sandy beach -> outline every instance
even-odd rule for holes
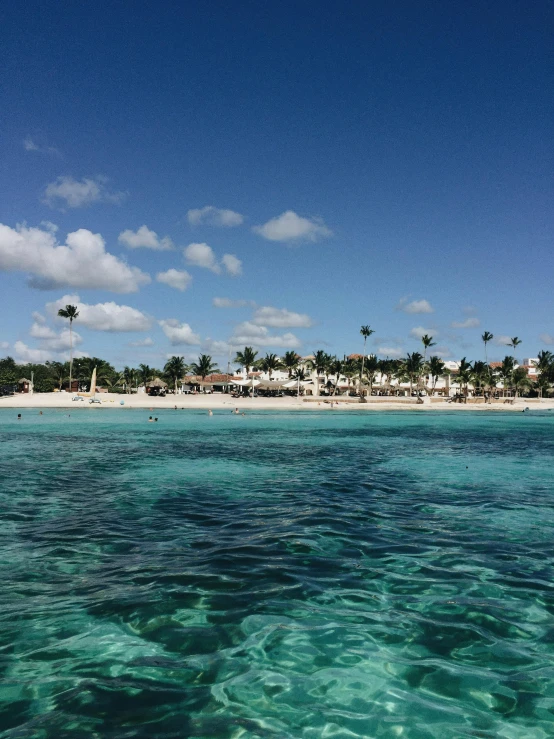
[[[554,410],[554,399],[516,399],[513,404],[505,402],[501,399],[490,404],[470,402],[466,404],[448,403],[442,398],[427,399],[423,404],[417,402],[415,398],[370,397],[367,403],[359,403],[356,398],[346,399],[319,398],[298,399],[294,397],[266,398],[241,398],[237,399],[225,394],[168,395],[164,397],[150,397],[144,394],[123,395],[114,393],[99,393],[96,397],[102,402],[91,404],[87,396],[81,401],[74,401],[72,393],[51,393],[20,394],[0,398],[0,408],[40,409],[69,408],[75,411],[82,410],[94,410],[110,408],[123,411],[131,409],[146,409],[154,411],[165,409],[211,409],[215,411],[231,411],[237,408],[241,411],[268,410],[304,410],[308,411],[337,410],[341,411],[350,410],[374,412],[379,411],[402,410],[422,412],[433,411],[516,411],[520,412],[527,407],[536,410]]]

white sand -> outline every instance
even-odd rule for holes
[[[110,408],[122,410],[137,408],[156,410],[177,408],[196,409],[209,409],[230,411],[237,407],[240,411],[257,410],[331,410],[329,398],[304,400],[293,397],[271,398],[243,398],[237,399],[225,394],[169,395],[165,397],[150,397],[143,394],[124,395],[108,393],[98,393],[97,398],[101,400],[101,404],[90,404],[88,397],[81,401],[72,401],[73,395],[68,393],[37,393],[32,395],[24,394],[0,398],[0,408],[44,409],[49,408],[70,408],[74,410],[90,410]],[[506,404],[501,400],[490,405],[483,403],[471,403],[465,404],[449,403],[437,398],[418,405],[415,398],[395,398],[375,397],[363,403],[342,400],[334,401],[334,410],[378,411],[383,410],[442,411],[520,411],[527,407],[534,410],[554,409],[554,399],[518,399],[513,404]]]

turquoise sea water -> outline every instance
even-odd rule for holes
[[[160,410],[158,423],[147,423],[149,411],[125,410],[28,411],[0,410],[0,737],[83,737],[326,738],[385,737],[411,739],[474,737],[521,739],[554,737],[554,413],[468,413],[260,412],[241,416]]]

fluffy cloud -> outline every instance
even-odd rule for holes
[[[475,317],[469,317],[465,320],[458,322],[454,321],[450,324],[454,328],[477,328],[480,324],[480,320]]]
[[[172,268],[164,272],[158,273],[155,279],[159,282],[164,283],[171,287],[182,291],[186,290],[192,281],[192,276],[185,270],[180,271]]]
[[[93,178],[84,178],[79,181],[70,176],[62,176],[47,185],[43,193],[42,202],[53,208],[62,206],[72,208],[88,206],[98,202],[120,203],[128,195],[124,192],[111,192],[106,188],[107,178],[100,176]]]
[[[81,325],[93,330],[108,332],[121,332],[144,331],[149,329],[152,323],[150,318],[137,309],[124,305],[120,305],[113,302],[100,303],[91,305],[81,302],[78,295],[65,295],[58,300],[47,304],[46,308],[51,315],[56,316],[59,309],[68,304],[76,305],[80,315],[76,320],[77,325]]]
[[[289,349],[294,349],[300,347],[301,343],[297,337],[291,333],[286,333],[282,335],[271,335],[268,328],[248,321],[236,325],[233,336],[230,340],[230,344],[235,347],[239,346],[252,345],[263,347],[268,346],[281,347]]]
[[[409,314],[424,314],[433,313],[434,309],[428,301],[423,299],[409,302],[407,298],[402,298],[399,302],[397,309]]]
[[[262,225],[253,227],[254,232],[271,241],[290,242],[310,241],[314,242],[324,237],[329,237],[333,235],[332,231],[327,227],[321,219],[317,218],[307,218],[299,216],[294,211],[290,210],[283,213],[279,216],[271,219]]]
[[[232,254],[224,254],[221,261],[226,270],[229,275],[234,276],[238,276],[242,274],[242,261]]]
[[[0,341],[0,349],[2,350],[8,350],[10,345],[9,342],[4,341]]]
[[[215,255],[211,247],[205,243],[190,243],[183,251],[186,261],[191,265],[208,269],[218,274],[222,271],[217,261]]]
[[[15,341],[14,348],[15,358],[18,363],[41,363],[52,360],[54,356],[52,352],[48,350],[31,348],[21,341]]]
[[[189,324],[185,323],[181,323],[176,319],[167,319],[165,320],[160,320],[159,324],[172,345],[182,345],[180,344],[196,345],[200,344],[201,340],[199,335],[194,333]]]
[[[410,329],[410,336],[413,338],[420,339],[424,335],[428,335],[434,337],[438,336],[438,331],[434,330],[420,326]]]
[[[192,209],[188,211],[187,216],[189,224],[194,225],[206,225],[226,227],[233,227],[241,225],[244,220],[242,215],[234,211],[227,209],[219,209],[213,206],[206,206],[200,209]]]
[[[201,348],[201,353],[206,353],[210,355],[217,355],[227,357],[229,352],[230,345],[228,342],[224,341],[213,340],[207,337],[202,343]]]
[[[507,335],[494,335],[493,341],[492,343],[498,346],[505,346],[509,345],[511,341],[511,337]]]
[[[131,249],[142,248],[146,248],[154,250],[168,250],[173,248],[173,241],[167,236],[161,239],[158,237],[157,233],[149,229],[146,225],[142,225],[136,232],[128,229],[119,234],[118,241],[124,244]]]
[[[128,346],[135,347],[149,347],[154,345],[154,341],[149,337],[145,337],[147,338],[141,339],[136,341],[128,342]]]
[[[397,358],[403,356],[404,353],[402,349],[392,346],[379,346],[376,351],[378,355],[393,358]]]
[[[32,275],[30,285],[44,290],[60,287],[90,288],[101,289],[122,293],[136,292],[142,284],[150,283],[150,277],[137,268],[128,266],[124,261],[105,251],[105,243],[100,234],[93,234],[90,230],[82,229],[68,234],[65,245],[59,245],[53,232],[22,226],[13,229],[0,223],[0,271],[23,271]]]
[[[262,325],[279,328],[306,327],[311,327],[313,323],[311,318],[306,314],[302,314],[283,309],[276,308],[268,306],[263,306],[256,310],[252,320],[255,325]]]
[[[212,301],[213,306],[217,308],[237,308],[254,305],[254,302],[252,301],[242,299],[234,300],[227,298],[218,297],[214,297]]]
[[[553,345],[554,343],[554,336],[551,335],[547,333],[541,333],[539,337],[540,340],[544,343],[548,345]]]

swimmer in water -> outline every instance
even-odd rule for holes
[[[213,411],[210,409],[208,412],[209,417],[210,416],[213,416]]]
[[[153,417],[151,416],[150,415],[148,421],[151,422],[153,422]]]

